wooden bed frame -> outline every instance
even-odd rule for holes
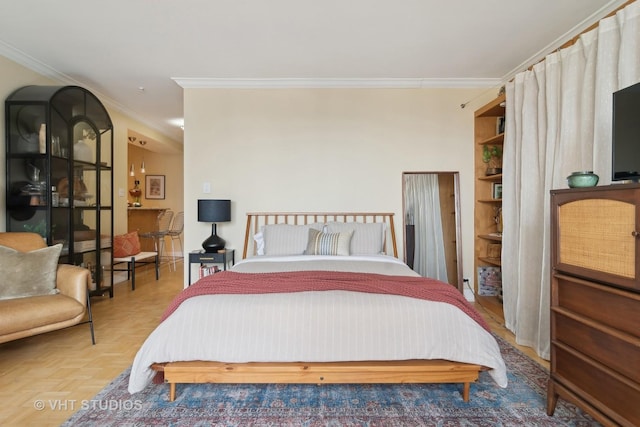
[[[463,383],[462,397],[465,402],[469,401],[470,383],[477,381],[480,371],[488,369],[480,365],[442,360],[403,360],[401,361],[370,361],[307,363],[303,362],[281,363],[227,363],[211,361],[191,361],[160,363],[152,365],[152,369],[164,373],[164,382],[170,385],[170,401],[174,401],[176,396],[176,384],[183,383],[308,383],[314,384],[369,383]],[[385,222],[389,239],[385,239],[385,252],[390,240],[393,256],[397,257],[397,246],[393,218],[394,213],[315,213],[291,212],[289,213],[248,213],[243,254],[243,258],[246,258],[254,234],[265,224],[307,224],[317,222]],[[256,248],[253,242],[251,254],[255,254]]]

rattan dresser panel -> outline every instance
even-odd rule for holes
[[[602,199],[588,199],[568,203],[559,207],[559,235],[561,244],[559,248],[560,263],[588,268],[604,272],[632,278],[635,274],[635,238],[632,234],[635,226],[635,206],[621,201]]]

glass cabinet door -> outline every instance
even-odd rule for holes
[[[7,124],[6,132],[7,138],[7,198],[6,196],[8,230],[36,232],[46,238],[50,231],[50,225],[47,220],[47,213],[46,209],[49,180],[49,163],[46,157],[46,124],[47,108],[46,104],[34,104],[30,105],[19,103],[6,108]]]

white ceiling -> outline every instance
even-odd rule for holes
[[[182,84],[213,85],[218,87],[304,85],[312,86],[373,84],[439,86],[495,86],[508,78],[622,4],[625,0],[254,0],[57,0],[0,0],[0,54],[65,84],[78,84],[92,91],[111,107],[117,108],[174,139],[182,142],[182,130],[174,124],[182,115]]]

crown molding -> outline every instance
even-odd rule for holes
[[[306,88],[312,89],[321,88],[341,88],[345,89],[358,88],[381,88],[402,89],[431,88],[466,88],[493,87],[501,84],[501,79],[441,79],[419,78],[392,78],[364,79],[354,78],[350,79],[330,78],[309,79],[305,78],[272,78],[268,79],[252,78],[172,78],[178,85],[186,89],[202,89],[206,88],[225,89],[258,89],[269,88],[273,89]]]
[[[156,130],[171,139],[176,140],[171,134],[171,127],[168,126],[164,127],[131,110],[127,107],[86,84],[75,79],[59,71],[4,42],[0,40],[0,55],[5,57],[20,65],[33,71],[62,85],[73,85],[82,87],[88,90],[100,99],[106,106],[118,111],[131,118]]]
[[[75,85],[82,86],[79,82],[47,65],[22,51],[11,46],[0,40],[0,55],[5,57],[43,76],[51,79],[63,84],[70,85]]]

